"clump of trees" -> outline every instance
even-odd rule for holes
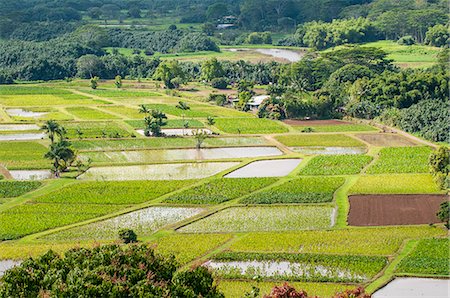
[[[159,137],[163,135],[161,130],[163,126],[167,125],[167,120],[166,122],[167,117],[164,113],[158,110],[148,109],[148,107],[144,105],[141,105],[139,111],[141,113],[145,114],[144,123],[145,123],[145,127],[144,132],[145,136],[150,136]]]
[[[158,254],[150,247],[144,243],[124,246],[116,245],[108,245],[96,247],[91,249],[77,248],[66,251],[63,258],[51,250],[39,257],[26,260],[19,265],[5,272],[0,285],[0,297],[38,297],[43,295],[48,296],[68,297],[73,296],[98,297],[109,297],[113,295],[119,297],[138,297],[144,295],[148,297],[200,297],[221,298],[225,297],[216,287],[211,273],[204,267],[198,267],[190,270],[176,272],[180,267],[173,256],[165,257]]]
[[[434,179],[441,189],[447,189],[449,184],[450,162],[450,153],[448,147],[441,146],[436,150],[431,153],[429,159],[429,166],[430,172],[433,176]]]

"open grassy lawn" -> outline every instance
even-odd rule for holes
[[[226,133],[235,134],[257,134],[280,133],[286,132],[289,130],[279,122],[267,119],[259,118],[247,118],[249,119],[241,118],[226,118],[222,119],[217,119],[215,126],[222,131]]]
[[[287,135],[277,136],[276,139],[280,142],[287,146],[292,147],[307,147],[311,146],[326,147],[362,147],[365,145],[357,140],[348,136],[339,134],[335,134],[331,135],[327,134],[299,134],[295,135]]]

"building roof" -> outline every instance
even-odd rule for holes
[[[257,106],[261,105],[262,102],[266,99],[270,98],[270,96],[268,95],[258,95],[258,96],[251,97],[253,98],[248,102],[249,107],[250,106]]]

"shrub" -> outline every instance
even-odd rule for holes
[[[415,41],[413,37],[411,36],[404,36],[400,38],[397,42],[398,44],[403,45],[411,45],[415,44]]]
[[[218,89],[226,89],[228,85],[228,80],[226,78],[222,77],[218,78],[216,78],[212,79],[211,84],[212,87]]]
[[[129,229],[122,229],[118,231],[119,238],[126,244],[133,243],[137,242],[137,236],[135,232],[133,230]]]

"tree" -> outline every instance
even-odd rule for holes
[[[448,185],[448,178],[450,170],[450,153],[448,148],[442,146],[435,150],[431,153],[429,157],[429,165],[430,171],[433,176],[435,181],[441,189],[447,189]]]
[[[216,122],[214,117],[210,116],[208,116],[207,119],[207,124],[210,126],[214,125],[215,123]]]
[[[101,59],[95,55],[89,54],[87,55],[82,56],[76,61],[77,75],[81,78],[92,78],[95,76],[100,76],[104,71],[104,65]]]
[[[94,77],[90,79],[90,84],[91,88],[95,90],[96,88],[97,90],[99,78],[98,76],[94,76]]]
[[[183,101],[179,101],[179,102],[176,106],[176,108],[183,110],[190,110],[190,106],[188,105],[189,104]]]
[[[61,139],[57,142],[50,144],[48,152],[44,156],[44,157],[53,161],[52,170],[53,173],[56,178],[60,178],[60,173],[68,168],[75,159],[76,155],[74,151],[70,148],[71,143],[66,140]]]
[[[440,208],[437,214],[436,214],[439,219],[443,222],[445,222],[445,225],[447,229],[450,229],[450,203],[447,201],[440,203]]]
[[[55,121],[53,120],[48,120],[41,126],[41,130],[42,130],[46,133],[49,138],[51,142],[51,144],[55,143],[55,137],[57,136],[61,139],[63,139],[66,132],[64,128]]]
[[[162,135],[161,131],[161,127],[167,125],[166,121],[167,117],[164,113],[158,110],[152,110],[146,109],[148,108],[143,105],[141,105],[141,107],[139,111],[142,113],[146,113],[146,115],[144,119],[145,127],[144,134],[147,136],[153,135],[152,136],[158,137]]]
[[[129,229],[121,229],[118,231],[118,235],[122,242],[126,244],[133,243],[137,242],[137,236],[135,232],[133,230]]]
[[[209,59],[204,61],[201,67],[202,79],[203,79],[209,82],[216,78],[219,78],[224,76],[224,71],[221,63],[215,57],[211,59]]]
[[[208,138],[208,132],[202,129],[198,129],[194,131],[193,130],[193,135],[196,141],[196,148],[199,149],[200,149],[204,141],[204,140]]]
[[[190,270],[180,270],[180,266],[176,261],[174,256],[165,256],[155,253],[154,249],[145,244],[118,245],[114,244],[94,247],[90,249],[82,248],[75,248],[65,252],[63,258],[51,250],[36,258],[29,258],[17,266],[5,272],[0,285],[0,297],[39,297],[43,293],[50,297],[109,297],[113,295],[117,297],[193,297],[225,298],[214,285],[214,280],[207,268],[201,266]]]
[[[132,6],[134,7],[130,7],[128,11],[128,16],[130,16],[132,18],[141,18],[141,11],[139,7],[137,6]]]
[[[208,20],[212,21],[216,21],[220,18],[229,14],[228,8],[226,4],[222,3],[218,2],[220,3],[215,3],[209,6],[206,11],[206,16]]]
[[[165,85],[168,89],[175,89],[180,82],[174,79],[178,78],[182,82],[186,82],[187,75],[185,71],[181,67],[177,60],[172,60],[170,61],[165,61],[160,64],[156,69],[155,73],[153,77],[157,80],[163,81]]]
[[[121,88],[122,86],[122,77],[119,75],[118,74],[115,78],[115,84],[116,88]]]
[[[449,44],[450,42],[450,36],[449,29],[446,25],[439,24],[432,27],[430,27],[426,33],[425,43],[429,45],[439,47],[443,47]]]

